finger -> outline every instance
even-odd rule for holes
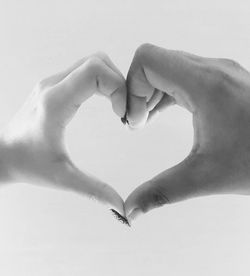
[[[149,113],[147,106],[147,104],[153,96],[155,90],[146,79],[145,74],[142,68],[134,68],[133,61],[127,77],[127,104],[128,102],[127,109],[127,119],[129,123],[129,126],[133,128],[137,128],[142,126],[146,123]]]
[[[128,111],[127,118],[129,122],[129,126],[133,128],[137,128],[143,125],[144,125],[147,120],[148,116],[147,104],[146,97],[139,97],[132,95],[130,95],[128,99]]]
[[[155,107],[161,100],[163,98],[164,94],[162,91],[155,89],[155,90],[152,96],[148,102],[147,103],[147,107],[148,111],[152,111]]]
[[[80,66],[73,71],[61,81],[54,86],[53,89],[49,90],[44,97],[46,107],[54,113],[57,113],[55,117],[63,121],[63,123],[67,123],[82,103],[95,93],[98,92],[105,95],[111,99],[113,92],[118,93],[120,90],[122,95],[126,95],[125,80],[118,74],[109,67],[100,59],[96,57],[91,57]]]
[[[111,96],[111,101],[113,110],[119,117],[123,118],[126,112],[127,98],[127,92],[126,85],[125,85],[123,86],[115,91]],[[109,57],[109,56],[102,52],[98,52],[96,55],[103,60],[108,67],[109,67],[123,79],[125,84],[125,80],[121,72],[111,60]]]
[[[158,114],[166,109],[170,106],[174,104],[175,104],[175,102],[174,98],[168,95],[169,94],[164,94],[160,101],[156,104],[152,110],[149,110],[149,113],[147,121],[148,122],[152,121]]]
[[[40,81],[40,86],[46,87],[50,87],[55,85],[57,84],[66,78],[71,73],[82,65],[88,60],[92,58],[98,58],[103,61],[105,65],[109,68],[123,79],[125,84],[125,82],[124,77],[117,67],[114,64],[108,56],[108,55],[102,52],[98,52],[90,56],[85,57],[81,59],[65,70],[64,70],[45,79],[41,82]],[[124,117],[126,110],[127,97],[126,86],[124,85],[121,89],[117,89],[111,96],[110,98],[114,112],[120,117]]]
[[[88,93],[92,94],[97,91],[107,96],[109,96],[117,89],[124,85],[124,81],[120,75],[116,73],[100,59],[97,57],[91,57],[84,63],[73,71],[64,79],[57,85],[62,85],[64,89],[62,90],[65,97],[69,93],[74,97],[77,93],[81,94],[81,98],[84,100],[89,97]]]
[[[58,83],[68,76],[69,74],[84,63],[89,57],[89,56],[82,58],[66,69],[62,71],[52,75],[44,79],[40,84],[41,86],[46,87],[50,87],[57,84]]]
[[[114,64],[108,56],[108,55],[102,52],[98,52],[96,53],[82,58],[66,69],[53,75],[46,78],[42,81],[44,87],[45,86],[50,86],[55,85],[69,75],[69,74],[80,66],[87,60],[92,57],[97,57],[104,61],[108,67],[109,66],[113,71],[122,76],[121,72],[119,70]]]
[[[110,99],[111,97],[112,108],[115,113],[121,118],[123,118],[125,115],[127,107],[127,92],[126,85],[121,86],[123,87],[118,88],[115,92],[111,94]],[[124,82],[125,84],[125,79]]]
[[[123,77],[122,73],[120,71],[117,67],[112,61],[106,53],[102,52],[98,52],[94,55],[97,56],[102,60],[104,61],[107,66],[108,66],[115,72],[122,77]]]
[[[128,100],[128,121],[139,122],[140,119],[148,116],[140,113],[141,111],[132,110],[136,107],[131,104],[133,96],[146,98],[148,103],[155,89],[156,89],[166,93],[174,98],[176,103],[188,109],[193,113],[199,101],[200,95],[205,88],[208,88],[210,83],[209,68],[207,59],[182,52],[168,50],[147,44],[140,47],[136,52],[127,76]],[[146,110],[147,114],[150,111]]]
[[[118,193],[110,186],[92,176],[81,171],[76,167],[72,163],[69,159],[63,163],[57,171],[57,183],[66,189],[70,190],[91,199],[93,199],[105,205],[110,209],[110,208],[114,209],[118,212],[123,216],[125,216],[124,207],[124,203],[122,199]]]
[[[216,181],[217,175],[213,169],[213,165],[210,165],[206,159],[194,156],[188,158],[181,163],[174,167],[169,169],[155,177],[151,180],[143,184],[134,190],[129,196],[125,202],[125,213],[129,220],[132,220],[138,216],[160,206],[198,196],[211,194],[215,192],[217,186]]]

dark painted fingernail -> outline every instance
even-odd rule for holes
[[[121,118],[121,122],[125,125],[127,120],[125,119],[127,118],[123,117]]]
[[[126,225],[130,227],[131,226],[126,217],[124,217],[119,213],[115,210],[114,209],[110,209],[114,215],[117,220]]]
[[[127,113],[125,113],[124,117],[121,118],[122,123],[125,125],[125,124],[129,124],[128,120],[127,119]]]

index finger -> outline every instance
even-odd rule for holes
[[[64,126],[67,124],[82,103],[90,97],[97,91],[110,99],[114,108],[115,100],[120,99],[119,104],[121,101],[121,96],[126,97],[126,88],[125,79],[119,74],[111,69],[102,59],[97,56],[92,56],[79,66],[72,71],[62,80],[43,94],[43,104],[47,111],[53,113],[53,118],[58,121]],[[124,115],[126,107],[123,100],[120,106],[122,108],[114,110],[121,118]],[[115,96],[119,94],[119,98]]]
[[[214,72],[213,70],[209,70],[209,59],[178,51],[169,50],[149,44],[145,44],[138,48],[135,54],[127,76],[128,100],[128,120],[132,125],[144,124],[146,121],[150,110],[148,110],[148,104],[155,94],[155,91],[161,91],[172,97],[176,103],[194,113],[194,111],[205,87],[208,87],[210,78],[209,71]]]

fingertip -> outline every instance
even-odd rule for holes
[[[146,121],[147,121],[148,113],[146,98],[144,97],[139,97],[132,95],[129,96],[128,112],[127,117],[130,127],[135,128],[139,128],[145,125]]]
[[[121,117],[121,121],[124,125],[129,124],[129,123],[127,119],[127,111],[123,117]]]
[[[159,115],[159,111],[157,110],[152,110],[154,111],[150,111],[149,114],[147,121],[147,123],[151,123],[155,121]]]
[[[141,215],[143,214],[143,212],[138,203],[140,202],[137,199],[137,194],[136,192],[132,192],[127,199],[124,205],[125,207],[125,213],[129,223],[131,224],[132,220],[133,221]]]
[[[83,172],[76,167],[67,156],[66,160],[61,163],[58,167],[56,171],[56,178],[57,184],[66,189],[76,193],[80,194],[89,199],[92,199],[97,202],[102,204],[110,209],[111,208],[117,210],[121,215],[125,215],[124,202],[122,198],[114,188],[104,182],[101,181],[95,177],[88,173]]]
[[[127,219],[129,223],[129,224],[143,214],[142,210],[140,208],[136,208],[134,209],[133,209],[127,217]]]
[[[126,216],[129,217],[133,212],[133,210],[138,209],[140,209],[139,202],[137,199],[138,197],[138,188],[136,189],[129,195],[124,204],[124,208]]]
[[[155,208],[161,207],[162,206],[169,202],[164,190],[160,189],[162,188],[156,186],[152,181],[148,181],[137,188],[130,194],[125,202],[125,211],[126,215],[129,220],[133,220],[137,218],[142,214],[144,214]]]
[[[124,118],[125,114],[126,114],[127,102],[127,92],[126,87],[124,84],[123,86],[117,89],[112,93],[111,98],[112,106],[113,110],[120,118]]]
[[[145,121],[143,121],[139,123],[135,123],[130,121],[130,123],[128,120],[128,128],[129,130],[134,131],[140,129],[144,127],[147,121],[146,119]]]
[[[125,212],[124,202],[120,195],[111,187],[107,185],[108,188],[105,189],[105,191],[103,191],[102,200],[103,198],[102,202],[107,205],[109,209],[112,209],[116,211],[121,215],[124,217],[126,217]]]
[[[128,220],[126,216],[120,214],[120,213],[113,209],[110,209],[110,210],[117,220],[126,225],[130,227],[131,226],[129,221]]]
[[[147,107],[149,111],[152,111],[155,107],[161,100],[163,98],[164,94],[162,91],[155,89],[154,88],[154,93],[151,98],[147,103]]]

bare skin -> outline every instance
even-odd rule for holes
[[[41,81],[35,88],[21,109],[1,133],[0,143],[1,165],[0,181],[5,183],[22,182],[41,185],[49,187],[78,193],[85,196],[93,198],[109,206],[124,215],[124,203],[122,199],[114,189],[105,183],[91,176],[85,172],[80,171],[72,162],[66,151],[64,144],[64,134],[67,125],[75,114],[80,106],[84,102],[95,93],[102,94],[111,100],[114,112],[120,117],[124,117],[126,106],[126,86],[124,77],[122,75],[106,55],[102,53],[97,54],[84,58],[66,70]]]
[[[156,113],[173,104],[177,104],[185,108],[193,114],[194,142],[190,155],[179,164],[165,171],[138,187],[130,194],[125,203],[126,215],[130,220],[157,207],[195,197],[217,194],[235,194],[250,195],[250,73],[232,60],[205,58],[182,52],[168,50],[146,43],[137,49],[127,77],[128,103],[127,118],[131,127],[136,128],[145,124],[148,119]]]
[[[127,77],[127,84],[119,71],[105,54],[100,53],[84,58],[65,71],[45,79],[38,84],[22,108],[0,134],[0,182],[4,183],[23,182],[76,192],[95,199],[108,205],[130,220],[141,214],[168,203],[176,202],[194,197],[216,194],[240,194],[249,195],[250,191],[250,81],[250,73],[232,60],[204,58],[181,52],[168,50],[145,43],[136,52]],[[168,169],[135,189],[129,196],[124,204],[122,199],[112,187],[78,169],[72,162],[64,146],[64,133],[67,125],[82,103],[95,93],[102,94],[111,100],[114,112],[123,119],[126,113],[130,127],[135,128],[142,126],[153,116],[170,105],[177,104],[185,108],[193,114],[194,144],[188,157],[175,167]]]

